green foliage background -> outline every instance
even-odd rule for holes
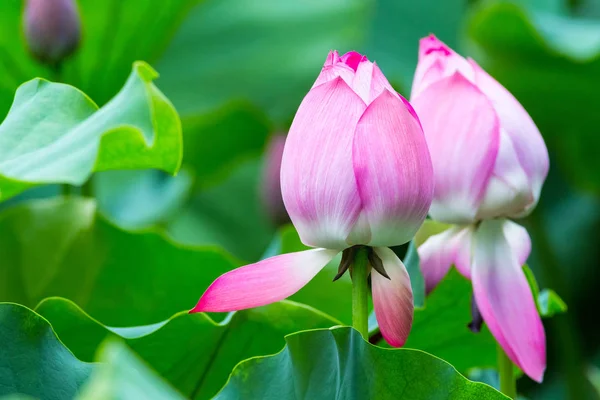
[[[304,94],[308,91],[330,49],[360,51],[376,61],[398,91],[408,96],[417,56],[418,39],[432,32],[465,55],[471,55],[522,102],[542,132],[551,154],[551,169],[537,210],[523,222],[533,238],[533,251],[529,264],[542,288],[552,288],[570,309],[544,321],[548,339],[548,369],[542,386],[520,378],[519,391],[529,399],[599,399],[600,337],[597,326],[600,207],[600,0],[423,0],[416,2],[389,0],[171,0],[78,0],[83,28],[81,48],[65,62],[60,73],[37,63],[27,52],[21,24],[23,0],[3,0],[0,5],[0,118],[8,116],[0,126],[0,302],[0,338],[19,345],[0,349],[0,383],[6,370],[39,366],[31,381],[11,380],[7,393],[24,393],[39,398],[116,398],[120,396],[170,398],[211,398],[230,379],[219,399],[265,392],[269,371],[306,380],[308,373],[340,356],[348,362],[347,376],[353,379],[362,371],[354,363],[362,356],[373,370],[390,373],[386,363],[415,363],[423,372],[396,370],[414,388],[410,398],[432,399],[451,390],[464,390],[465,398],[503,398],[486,386],[470,382],[454,371],[475,379],[494,367],[494,344],[487,330],[478,335],[468,332],[470,285],[454,272],[418,308],[407,352],[371,347],[346,328],[327,329],[350,322],[350,284],[347,278],[331,284],[337,266],[334,262],[288,302],[230,315],[186,315],[213,278],[235,267],[271,255],[304,249],[292,226],[274,227],[261,203],[260,188],[265,146],[271,135],[286,131]],[[295,396],[325,390],[333,397],[343,395],[343,386],[310,387]],[[564,310],[552,292],[543,291],[548,314]],[[322,360],[302,359],[303,348],[322,349]],[[428,393],[427,374],[440,376],[437,393]],[[62,196],[60,184],[71,184],[69,197]],[[277,390],[290,390],[282,376]],[[335,382],[334,376],[323,376],[323,384]],[[356,390],[356,399],[374,395]],[[22,354],[21,366],[9,363]]]

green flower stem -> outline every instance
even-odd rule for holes
[[[368,251],[366,247],[361,247],[356,252],[352,267],[352,280],[353,284],[352,297],[352,326],[368,341],[368,277],[370,268],[368,260]]]
[[[516,391],[516,382],[513,370],[514,370],[513,364],[504,351],[498,343],[497,348],[497,356],[498,368],[500,384],[500,391],[512,399],[516,399],[517,392]]]

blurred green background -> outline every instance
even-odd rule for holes
[[[522,102],[542,132],[551,156],[551,167],[538,208],[524,223],[532,236],[533,252],[529,262],[542,287],[553,288],[569,305],[569,312],[545,321],[548,339],[548,369],[542,386],[521,378],[519,389],[531,399],[600,399],[600,331],[597,321],[600,298],[600,234],[600,0],[524,0],[515,2],[464,0],[312,0],[294,1],[272,0],[79,0],[83,31],[81,49],[67,61],[59,75],[34,61],[26,51],[21,25],[22,0],[3,0],[0,6],[0,118],[7,114],[18,84],[37,76],[69,83],[83,90],[99,105],[106,103],[122,86],[135,60],[149,61],[161,75],[155,83],[174,104],[183,122],[184,156],[182,171],[174,178],[157,171],[122,171],[98,173],[93,180],[93,191],[98,200],[101,214],[122,228],[135,230],[153,228],[165,232],[172,241],[188,246],[218,245],[243,262],[255,261],[270,250],[277,230],[261,202],[261,170],[269,137],[287,130],[299,103],[315,79],[330,49],[358,51],[375,60],[397,90],[408,97],[417,57],[418,39],[432,33],[463,54],[473,57]],[[31,190],[0,205],[5,210],[26,199],[54,196],[60,191],[53,185]]]

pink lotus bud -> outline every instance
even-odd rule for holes
[[[80,17],[74,0],[27,0],[24,17],[25,33],[30,52],[39,60],[50,65],[57,65],[76,50],[80,40]]]
[[[276,134],[269,140],[265,154],[261,183],[261,198],[264,209],[272,222],[277,226],[291,222],[284,205],[281,192],[280,177],[281,163],[286,137],[282,134]]]
[[[530,213],[537,203],[549,166],[548,152],[539,131],[528,114],[517,100],[501,85],[470,59],[463,58],[432,35],[420,41],[419,60],[414,79],[411,100],[420,117],[428,143],[434,167],[436,187],[430,214],[436,220],[453,223],[468,223],[476,220],[500,217],[521,217]]]
[[[456,224],[430,237],[418,247],[420,263],[428,291],[432,290],[453,265],[461,274],[472,280],[474,300],[481,317],[509,358],[534,380],[541,382],[546,365],[545,333],[532,292],[522,268],[530,253],[531,244],[527,230],[506,218],[523,217],[535,207],[549,167],[548,153],[540,133],[527,113],[515,98],[472,60],[461,57],[432,35],[421,40],[418,64],[412,90],[412,102],[421,119],[433,162],[436,186],[430,214],[434,220]]]
[[[303,242],[309,246],[321,248],[276,256],[229,272],[219,277],[205,292],[192,312],[237,310],[268,304],[288,297],[304,286],[338,253],[342,252],[341,274],[347,269],[355,244],[367,247],[371,278],[374,311],[383,337],[393,346],[402,346],[408,335],[413,319],[413,298],[409,275],[401,260],[387,246],[401,244],[410,240],[425,218],[433,195],[433,170],[426,143],[419,120],[408,102],[394,91],[377,66],[355,51],[340,57],[336,51],[330,53],[318,79],[299,107],[286,140],[281,167],[281,188],[285,206]]]
[[[341,57],[334,50],[328,56],[320,75],[300,106],[289,132],[283,156],[281,177],[282,193],[287,210],[304,243],[310,246],[340,249],[357,244],[376,246],[390,246],[405,243],[411,239],[427,214],[433,190],[431,162],[423,133],[418,118],[409,103],[393,89],[376,64],[356,52],[349,52]]]

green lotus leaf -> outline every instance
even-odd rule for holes
[[[178,313],[168,320],[148,326],[121,328],[108,327],[93,319],[72,302],[59,298],[49,298],[40,303],[36,310],[50,322],[59,337],[79,359],[91,362],[100,344],[108,338],[120,338],[150,366],[182,393],[191,398],[198,399],[211,398],[224,384],[235,365],[246,358],[275,353],[283,347],[285,335],[306,329],[331,327],[340,323],[322,313],[307,306],[290,302],[282,302],[259,308],[229,314],[224,321],[217,323],[206,314]]]
[[[78,185],[85,183],[93,172],[118,169],[134,169],[155,168],[176,174],[181,162],[182,150],[181,126],[178,115],[171,104],[152,82],[157,76],[156,72],[145,63],[136,62],[129,78],[120,92],[107,104],[100,109],[84,93],[69,85],[49,82],[42,79],[35,79],[24,84],[17,90],[13,104],[7,116],[0,126],[0,200],[4,200],[21,192],[33,185],[55,183]]]
[[[239,364],[233,372],[227,384],[216,398],[220,400],[280,398],[291,399],[379,399],[447,400],[458,399],[491,400],[509,399],[488,385],[469,381],[448,363],[422,351],[405,349],[386,349],[372,345],[362,339],[359,333],[348,327],[295,333],[286,337],[287,345],[282,352],[272,356],[252,358]]]

